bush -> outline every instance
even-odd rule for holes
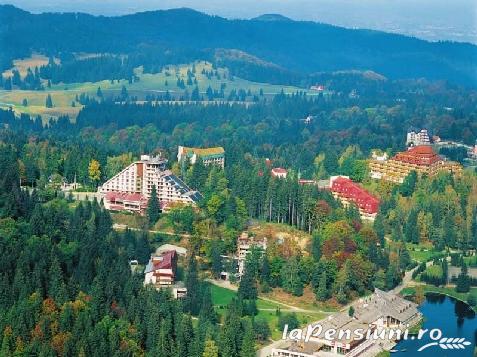
[[[475,293],[469,293],[467,298],[467,302],[471,307],[477,306],[477,294]]]
[[[285,325],[288,325],[288,330],[291,330],[299,327],[299,322],[297,317],[295,313],[291,313],[293,314],[286,314],[280,315],[278,322],[278,326],[281,331],[283,331],[285,327]]]

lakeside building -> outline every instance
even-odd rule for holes
[[[166,210],[172,203],[195,204],[203,197],[198,191],[191,190],[182,180],[166,168],[167,160],[157,157],[151,157],[148,155],[142,155],[140,160],[133,163],[104,183],[99,189],[104,201],[105,208],[111,210],[124,210],[135,212],[143,213],[152,190],[153,185],[156,187],[157,195],[163,210]]]
[[[417,324],[422,319],[422,315],[417,309],[417,304],[406,300],[398,295],[376,289],[374,293],[368,297],[360,299],[352,305],[354,309],[354,316],[349,316],[348,312],[341,312],[330,316],[318,323],[322,326],[321,333],[316,336],[312,336],[308,342],[302,340],[296,341],[287,341],[284,346],[277,347],[272,350],[272,357],[311,357],[337,355],[352,357],[360,355],[372,349],[378,353],[381,349],[382,340],[365,339],[368,332],[374,333],[393,328],[405,329],[407,325],[412,326]],[[333,338],[325,338],[325,333],[332,329],[339,331],[351,330],[351,334],[344,334],[340,336],[338,332]],[[364,335],[359,338],[356,333],[359,329]]]
[[[407,133],[406,145],[409,146],[413,146],[430,145],[431,143],[429,135],[427,130],[426,129],[422,129],[422,130],[418,132],[414,131],[411,131]]]
[[[271,176],[277,178],[286,178],[288,174],[288,172],[286,169],[279,167],[277,168],[273,168],[271,171]]]
[[[346,207],[352,204],[356,205],[363,220],[374,220],[378,212],[380,203],[379,199],[372,195],[362,187],[345,176],[331,176],[329,184],[329,188],[334,197],[339,200]]]
[[[459,163],[451,161],[445,161],[442,157],[435,153],[431,146],[425,145],[412,147],[404,152],[400,152],[391,158],[383,160],[371,159],[369,162],[370,176],[376,179],[380,179],[397,183],[402,183],[411,171],[415,171],[419,176],[425,174],[431,177],[436,175],[441,172],[449,172],[457,176],[462,173],[462,167]]]
[[[216,165],[224,169],[225,161],[225,151],[223,147],[202,148],[198,148],[179,146],[178,151],[177,158],[178,162],[183,162],[183,160],[188,159],[191,164],[195,164],[199,158],[202,160],[205,166],[212,165]]]

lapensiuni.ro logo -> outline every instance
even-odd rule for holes
[[[324,330],[321,324],[317,323],[308,325],[305,329],[293,329],[288,332],[288,325],[285,325],[283,330],[282,339],[298,341],[299,340],[306,342],[317,339],[332,341],[347,340],[377,340],[387,340],[391,341],[404,340],[418,340],[429,339],[433,342],[426,343],[418,349],[419,352],[431,347],[438,347],[445,350],[459,350],[463,349],[472,344],[464,338],[458,337],[443,337],[441,329],[421,329],[415,334],[409,334],[409,324],[405,329],[381,328],[376,328],[372,325],[368,325],[368,328],[357,328],[353,330],[347,329],[328,329]]]

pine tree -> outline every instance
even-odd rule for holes
[[[53,104],[52,99],[50,94],[48,94],[46,100],[45,104],[46,108],[52,108],[53,106]]]
[[[122,100],[126,100],[128,97],[128,92],[125,86],[123,85],[121,89],[121,96]]]
[[[461,268],[461,272],[458,277],[457,280],[455,290],[460,293],[465,293],[469,292],[470,288],[470,280],[469,278],[467,264],[463,263]]]
[[[66,290],[66,286],[63,280],[63,275],[58,259],[55,257],[53,257],[49,271],[49,275],[48,294],[58,305],[62,305],[68,298]]]
[[[419,227],[417,223],[418,223],[418,213],[416,209],[412,209],[408,216],[408,220],[407,218],[405,225],[404,230],[405,237],[407,242],[415,243],[419,243]]]
[[[381,246],[385,245],[384,244],[385,231],[384,220],[383,214],[379,211],[373,223],[374,232],[375,231],[378,237]]]
[[[321,251],[321,239],[320,235],[316,232],[314,232],[312,238],[312,243],[311,252],[313,259],[317,262],[320,260],[322,252]]]
[[[200,289],[198,277],[197,264],[195,257],[195,253],[192,251],[188,261],[186,276],[185,279],[185,286],[187,289],[187,294],[184,300],[184,310],[196,316],[200,310]]]
[[[147,215],[149,223],[149,226],[152,227],[158,220],[160,216],[160,206],[157,194],[156,186],[154,185],[153,185],[151,190],[151,194],[149,200],[148,199]]]
[[[323,270],[323,271],[320,278],[318,287],[316,291],[316,296],[318,300],[323,301],[327,300],[329,296],[327,284],[327,277],[326,270]]]
[[[101,98],[103,98],[103,94],[100,86],[99,88],[98,86],[97,91],[97,96]]]
[[[348,310],[348,315],[351,317],[353,317],[355,312],[355,310],[353,306],[350,306]]]
[[[212,245],[211,256],[212,266],[211,268],[213,276],[215,279],[219,279],[222,271],[222,262],[221,253],[219,248],[217,242],[213,242]]]
[[[249,321],[245,321],[244,324],[244,332],[240,353],[240,357],[256,357],[254,332],[251,324]]]

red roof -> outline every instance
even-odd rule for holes
[[[162,259],[153,263],[154,270],[161,269],[173,269],[173,262],[176,256],[176,252],[175,250],[171,250],[171,251],[164,252],[164,253],[161,257]]]
[[[277,176],[286,176],[287,174],[287,170],[283,168],[277,167],[279,168],[273,168],[271,171],[272,176],[276,177]]]
[[[393,157],[394,160],[423,166],[429,166],[438,161],[442,161],[442,158],[434,152],[431,146],[425,145],[413,147],[405,152],[401,152],[397,154]]]
[[[110,202],[123,201],[143,202],[147,202],[147,200],[142,194],[136,193],[114,192],[107,192],[105,196],[106,200]]]
[[[377,213],[379,206],[379,199],[375,197],[368,192],[356,183],[349,179],[344,177],[339,177],[332,181],[331,191],[337,193],[341,197],[345,198],[353,202],[362,210],[368,213],[372,214]]]

